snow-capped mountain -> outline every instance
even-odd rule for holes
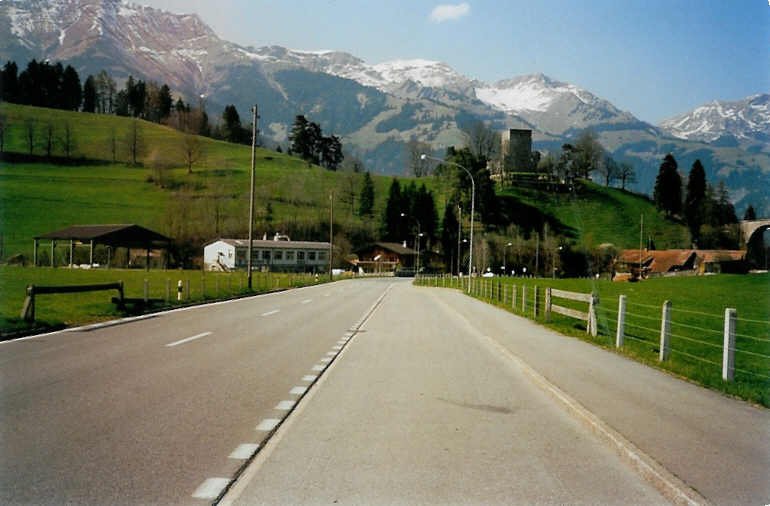
[[[728,134],[739,140],[769,142],[770,138],[770,94],[759,94],[737,101],[714,101],[699,107],[692,111],[664,121],[660,124],[660,128],[674,136],[682,139],[712,142]]]
[[[407,59],[371,64],[345,51],[310,51],[271,46],[256,48],[242,46],[223,40],[196,15],[175,14],[121,0],[0,0],[0,61],[15,60],[22,70],[31,58],[57,60],[73,65],[83,78],[105,70],[120,82],[132,74],[135,78],[166,83],[187,101],[197,103],[202,94],[210,117],[215,120],[225,105],[234,104],[242,114],[257,102],[260,108],[262,134],[275,142],[286,143],[288,130],[296,114],[305,114],[328,131],[342,136],[346,148],[362,159],[371,171],[402,174],[405,146],[412,138],[430,144],[438,151],[463,142],[462,128],[481,120],[495,129],[532,128],[536,149],[557,150],[587,126],[596,131],[604,147],[617,158],[633,162],[638,168],[636,189],[650,192],[661,158],[671,151],[684,168],[700,157],[710,174],[726,180],[733,193],[756,206],[770,208],[770,192],[764,183],[770,170],[768,95],[760,95],[736,102],[712,104],[664,123],[660,129],[643,122],[587,90],[540,74],[517,77],[491,84],[462,75],[446,63],[421,59]],[[733,145],[699,143],[720,138],[727,134],[734,135]]]

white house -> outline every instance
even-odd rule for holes
[[[326,242],[291,241],[288,236],[278,234],[271,240],[265,239],[252,241],[252,269],[259,270],[305,272],[318,272],[328,270],[330,244]],[[247,270],[248,239],[220,239],[209,244],[204,247],[204,269],[214,271]]]

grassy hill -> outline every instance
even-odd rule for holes
[[[644,196],[613,188],[608,188],[589,182],[582,184],[579,192],[575,194],[542,192],[527,188],[506,190],[502,195],[514,198],[526,205],[534,207],[563,226],[566,234],[570,235],[579,242],[589,247],[594,247],[604,243],[611,243],[620,248],[638,248],[640,239],[640,220],[644,215],[644,245],[650,237],[658,249],[689,247],[689,234],[685,226],[665,218],[656,209],[654,203]]]
[[[108,223],[137,223],[174,237],[189,235],[209,239],[216,236],[245,235],[249,195],[250,147],[198,137],[203,157],[188,175],[182,154],[184,136],[174,129],[143,121],[138,122],[144,147],[139,166],[129,165],[125,140],[134,120],[115,116],[67,112],[0,103],[0,113],[6,117],[5,152],[28,154],[27,127],[33,121],[36,139],[33,154],[41,158],[40,163],[0,161],[0,232],[4,258],[19,253],[31,255],[33,236],[73,224]],[[259,148],[256,154],[256,219],[258,234],[289,228],[309,234],[318,233],[312,227],[328,222],[330,193],[335,194],[335,223],[374,234],[376,222],[359,218],[355,213],[362,174],[330,172],[287,155]],[[55,165],[44,161],[41,143],[50,122],[59,137],[68,122],[76,139],[72,165]],[[389,178],[375,176],[375,212],[378,217],[384,204]],[[113,137],[117,145],[117,163],[111,163]],[[53,151],[54,156],[63,156],[60,143]]]
[[[22,157],[21,161],[0,161],[0,260],[19,254],[31,257],[32,237],[73,224],[137,223],[175,238],[186,237],[199,243],[223,236],[246,236],[251,148],[201,137],[197,138],[202,154],[189,175],[182,154],[185,136],[172,128],[122,117],[68,112],[2,103],[0,113],[5,119],[5,151]],[[334,193],[336,229],[349,248],[376,237],[391,178],[374,176],[376,201],[374,219],[362,219],[356,215],[362,175],[345,172],[330,172],[281,153],[258,148],[256,158],[256,234],[284,231],[298,239],[324,239],[328,233],[329,196]],[[648,199],[615,189],[607,189],[588,183],[578,195],[548,194],[525,189],[507,190],[500,195],[516,203],[506,218],[517,224],[534,212],[543,221],[557,224],[562,233],[590,247],[609,242],[619,247],[639,247],[639,217],[644,214],[646,232],[659,248],[687,246],[686,228],[662,218]],[[67,124],[74,139],[73,160],[65,164],[52,164],[43,155],[49,124],[55,138],[62,138]],[[127,137],[134,124],[140,129],[143,149],[137,166],[128,165]],[[448,191],[446,181],[425,177],[421,181],[436,193],[437,212],[442,213]],[[52,154],[65,163],[62,142],[56,141]],[[34,129],[33,157],[29,157],[28,129]]]

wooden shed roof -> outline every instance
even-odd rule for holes
[[[35,237],[35,239],[90,241],[100,244],[115,246],[140,248],[166,246],[172,239],[153,231],[135,224],[115,224],[111,225],[76,225]]]

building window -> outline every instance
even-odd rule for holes
[[[327,252],[325,251],[321,251],[317,253],[318,257],[318,261],[327,261],[328,257]]]
[[[269,250],[266,250],[262,251],[262,259],[266,261],[270,261],[271,256],[271,252]]]
[[[303,251],[298,251],[297,254],[297,260],[300,261],[304,261],[305,259],[305,252]]]
[[[316,259],[316,253],[315,251],[311,251],[309,252],[308,253],[308,261],[315,261]]]
[[[283,259],[283,251],[279,250],[274,252],[274,256],[273,259],[277,261],[282,261]]]
[[[285,260],[293,262],[295,259],[295,252],[293,251],[286,251],[285,254]]]

